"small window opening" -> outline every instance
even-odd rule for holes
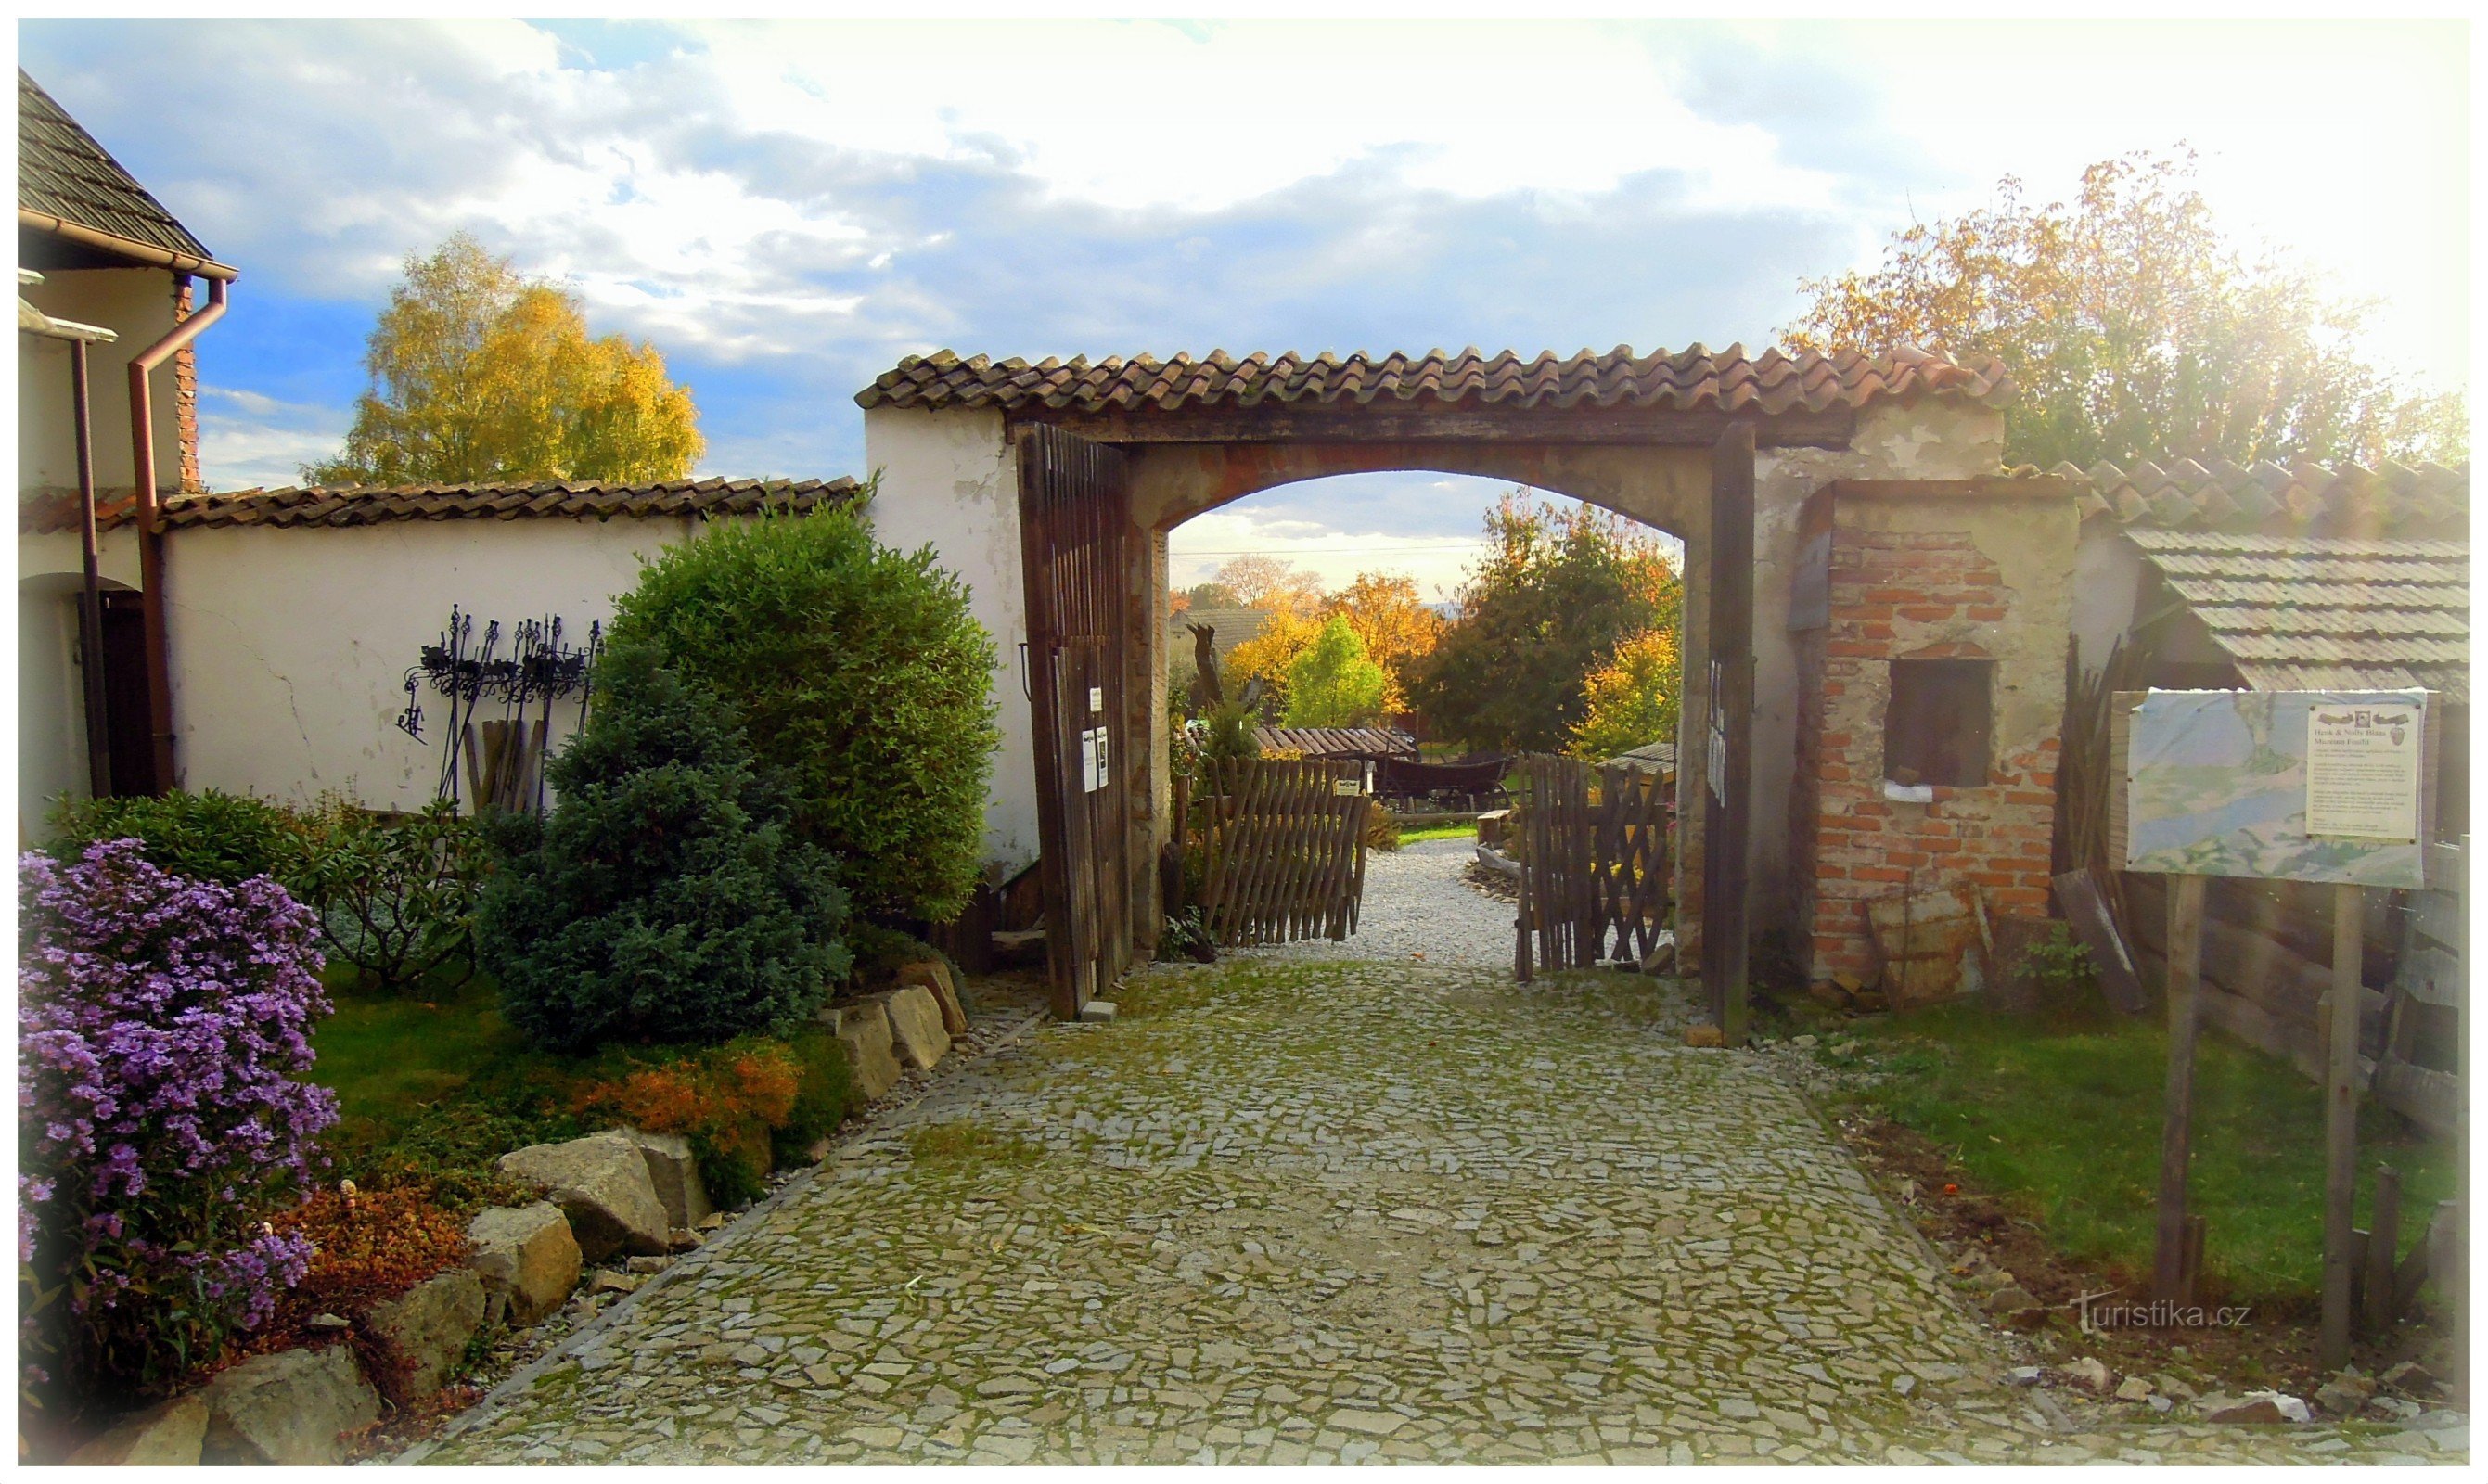
[[[1979,787],[1989,782],[1993,661],[1982,659],[1894,659],[1890,665],[1890,692],[1884,731],[1884,773],[1887,780],[1906,785]]]

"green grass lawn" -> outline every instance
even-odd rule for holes
[[[371,996],[343,982],[331,990],[335,1012],[315,1027],[312,1080],[335,1090],[348,1122],[402,1125],[426,1106],[460,1090],[479,1071],[519,1054],[523,1043],[499,1015],[497,989],[490,978],[479,974],[463,987],[426,1000],[427,990],[400,996]]]
[[[2167,1045],[2163,1022],[2095,1014],[2042,1022],[2004,1017],[1984,1006],[1963,1004],[1852,1025],[1889,1076],[1864,1097],[1867,1104],[1951,1150],[1975,1182],[1992,1190],[2017,1192],[2061,1251],[2136,1273],[2150,1270]],[[2191,1202],[2207,1222],[2205,1265],[2210,1277],[2237,1299],[2272,1302],[2302,1302],[2321,1291],[2324,1120],[2322,1092],[2293,1068],[2206,1029],[2198,1045]],[[2359,1225],[2367,1225],[2375,1165],[2389,1162],[2402,1173],[2404,1249],[2419,1242],[2436,1202],[2454,1193],[2453,1149],[2419,1137],[2395,1116],[2369,1102],[2361,1120]]]
[[[1452,822],[1403,829],[1400,836],[1400,844],[1405,845],[1424,841],[1457,838],[1474,838],[1478,831],[1474,822]]]

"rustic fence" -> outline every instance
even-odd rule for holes
[[[1365,767],[1361,762],[1311,760],[1205,760],[1186,791],[1182,813],[1201,860],[1202,923],[1214,941],[1227,947],[1315,938],[1343,938],[1357,927],[1364,873]]]
[[[1626,767],[1597,768],[1569,758],[1537,756],[1521,759],[1513,772],[1523,793],[1513,817],[1514,848],[1521,866],[1519,905],[1515,927],[1515,975],[1526,983],[1538,968],[1589,967],[1602,959],[1642,961],[1655,948],[1657,936],[1669,925],[1672,909],[1672,864],[1665,788],[1657,774]]]

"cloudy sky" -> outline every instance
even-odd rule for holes
[[[2190,141],[2222,221],[2332,272],[2343,292],[2384,298],[2370,350],[2438,388],[2468,382],[2468,31],[2458,23],[1596,23],[117,22],[21,21],[19,61],[222,259],[243,269],[230,319],[202,341],[204,463],[215,488],[282,483],[336,446],[360,381],[361,342],[404,258],[460,229],[583,294],[594,325],[654,340],[696,396],[709,444],[703,474],[864,473],[858,389],[902,355],[946,347],[999,356],[1228,350],[1762,346],[1797,312],[1799,279],[1872,264],[1892,229],[1979,204],[2008,173],[2044,200],[2067,195],[2084,162]],[[1343,581],[1362,567],[1400,567],[1439,590],[1455,582],[1493,486],[1412,474],[1270,490],[1178,532],[1186,581],[1238,550],[1276,551]]]

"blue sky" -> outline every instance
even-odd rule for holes
[[[242,277],[230,319],[202,342],[204,462],[216,488],[283,482],[335,446],[361,380],[361,341],[404,257],[464,227],[529,270],[572,281],[597,326],[654,340],[701,406],[709,474],[863,473],[859,388],[903,354],[944,347],[1003,355],[1512,347],[1525,350],[1767,344],[1799,307],[1798,280],[1871,264],[1889,231],[1982,202],[2008,172],[2045,200],[2067,195],[2084,162],[2188,140],[2223,222],[2333,273],[2342,291],[2384,298],[2369,350],[2435,387],[2466,385],[2470,358],[2468,30],[2457,23],[1511,23],[203,22],[21,21],[19,61]],[[1494,486],[1423,476],[1380,476],[1262,493],[1178,532],[1179,578],[1236,549],[1271,549],[1343,581],[1361,566],[1402,567],[1438,591],[1453,582]]]

